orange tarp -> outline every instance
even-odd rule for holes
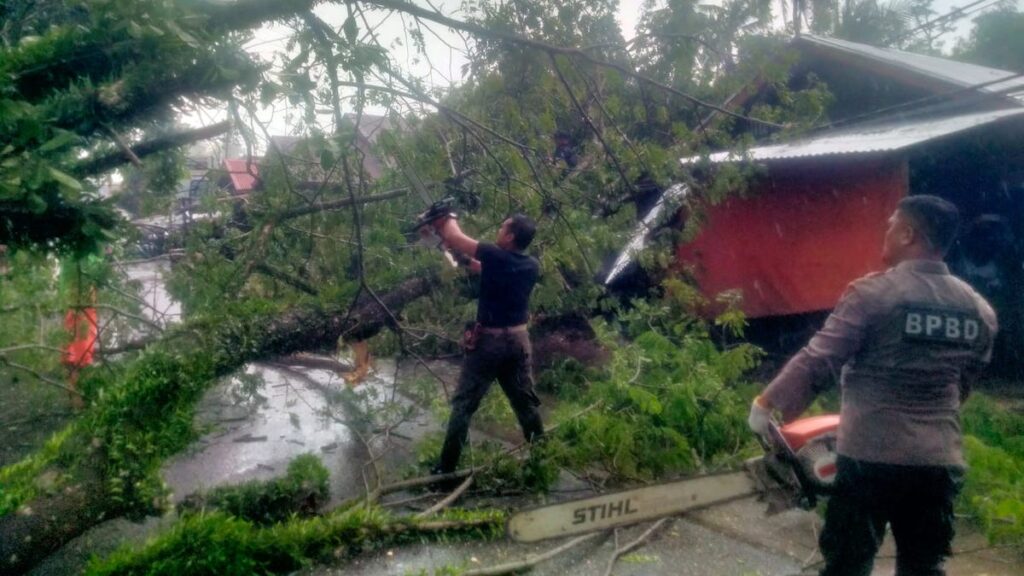
[[[752,185],[750,197],[733,199],[708,209],[706,223],[696,240],[677,249],[678,264],[691,271],[702,291],[710,296],[729,289],[742,290],[744,311],[752,318],[832,309],[848,283],[866,273],[884,269],[880,257],[881,245],[888,218],[908,188],[905,161],[835,160],[827,162],[820,159],[771,165],[768,174]]]

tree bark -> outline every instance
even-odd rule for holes
[[[69,541],[106,519],[106,501],[102,482],[95,470],[88,470],[85,475],[86,479],[74,483],[53,494],[42,496],[23,506],[16,512],[0,519],[0,573],[16,575],[25,573],[53,552],[59,549]]]
[[[277,357],[302,351],[333,348],[339,338],[365,340],[393,323],[393,314],[409,303],[426,294],[436,283],[436,277],[428,274],[408,279],[389,291],[381,294],[379,302],[365,291],[351,310],[342,307],[324,308],[316,306],[297,307],[275,317],[260,317],[245,334],[258,337],[256,344],[220,356],[219,373],[229,373],[247,362],[269,357]],[[88,456],[78,463],[74,475],[78,480],[72,485],[24,504],[15,512],[0,518],[0,574],[22,574],[69,541],[117,512],[108,504],[103,472],[103,458]],[[230,332],[197,340],[196,347],[211,342],[229,343],[233,341]]]

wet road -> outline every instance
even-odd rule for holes
[[[345,415],[339,404],[326,401],[323,389],[341,389],[346,385],[339,377],[326,371],[313,371],[305,378],[296,368],[294,372],[263,366],[246,366],[244,380],[234,379],[209,391],[201,402],[197,420],[200,427],[211,427],[213,431],[199,439],[189,450],[168,460],[163,469],[163,477],[173,493],[173,502],[179,502],[189,494],[254,479],[264,480],[283,475],[290,461],[302,454],[311,453],[319,457],[331,473],[331,495],[343,495],[357,493],[363,486],[361,463],[367,460],[367,450],[343,422]],[[245,381],[262,380],[258,389],[247,391]]]

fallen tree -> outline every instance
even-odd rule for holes
[[[83,379],[82,386],[92,403],[83,414],[36,455],[0,471],[0,566],[5,574],[23,574],[44,557],[102,520],[121,515],[137,517],[163,508],[165,492],[158,473],[162,460],[184,448],[194,437],[192,422],[194,404],[206,388],[251,360],[334,347],[339,339],[362,340],[393,324],[395,311],[428,292],[436,280],[431,274],[411,278],[379,296],[365,290],[352,307],[305,305],[277,311],[270,303],[251,303],[228,310],[214,318],[199,318],[175,328],[125,366],[95,370]]]

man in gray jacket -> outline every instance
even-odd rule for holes
[[[839,377],[842,393],[835,492],[830,499],[819,544],[826,563],[821,575],[869,575],[887,524],[891,526],[897,547],[897,576],[942,575],[944,559],[950,554],[953,531],[953,500],[961,487],[964,466],[958,408],[969,393],[972,380],[990,360],[997,322],[991,306],[965,282],[951,275],[943,259],[955,237],[960,218],[955,206],[939,197],[921,195],[903,198],[891,218],[884,238],[882,258],[892,268],[851,282],[822,329],[788,363],[752,405],[749,423],[754,431],[765,436],[772,410],[780,411],[784,422],[800,416],[821,389]]]

